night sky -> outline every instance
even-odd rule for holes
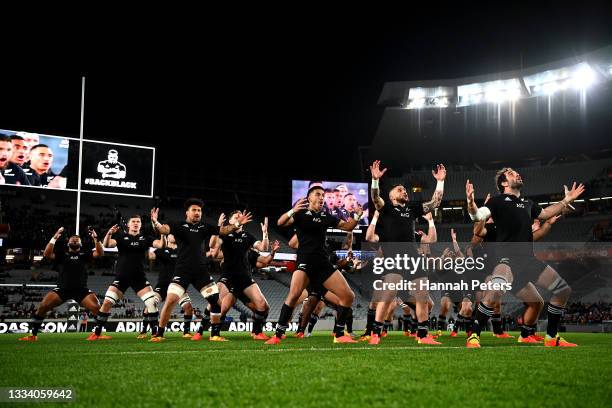
[[[318,176],[330,178],[354,177],[358,170],[356,146],[371,144],[383,111],[376,103],[385,81],[462,77],[531,66],[581,54],[612,43],[612,17],[601,3],[586,3],[581,9],[565,9],[561,3],[550,3],[537,10],[515,6],[494,10],[454,10],[446,9],[402,11],[391,9],[354,19],[347,15],[297,21],[270,17],[244,20],[220,16],[221,25],[212,27],[210,15],[198,25],[173,19],[171,25],[154,21],[137,28],[128,21],[107,22],[101,39],[81,36],[78,30],[56,37],[52,35],[18,43],[15,36],[2,36],[4,61],[1,82],[0,128],[73,136],[79,136],[80,75],[87,76],[85,137],[162,147],[165,158],[195,169],[234,165],[249,169],[272,161],[271,169],[298,177]]]

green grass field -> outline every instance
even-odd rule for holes
[[[465,349],[463,337],[442,337],[443,346],[418,346],[413,339],[394,332],[377,346],[364,344],[334,345],[329,333],[320,332],[311,338],[301,339],[288,338],[279,346],[268,346],[250,339],[246,333],[231,334],[227,343],[193,342],[170,332],[165,342],[158,344],[137,340],[132,333],[115,333],[110,341],[86,342],[83,334],[41,334],[37,343],[17,342],[18,335],[0,335],[0,387],[72,387],[76,392],[77,401],[69,405],[90,407],[145,406],[191,407],[212,406],[444,406],[448,407],[461,406],[611,406],[612,334],[568,334],[566,338],[579,344],[578,348],[548,349],[540,345],[519,345],[513,340],[494,339],[490,333],[482,333],[482,349]],[[65,404],[47,402],[44,406]]]

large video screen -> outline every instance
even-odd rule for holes
[[[37,188],[49,188],[75,191],[78,187],[79,161],[79,139],[45,134],[0,129],[0,185],[12,185]],[[81,191],[88,192],[148,197],[153,197],[155,153],[154,147],[138,146],[84,139],[82,152]]]
[[[0,129],[0,135],[9,137],[11,141],[7,142],[5,137],[0,140],[0,184],[9,184],[36,187],[62,189],[76,189],[78,173],[78,139],[35,133]]]
[[[324,207],[326,211],[333,215],[344,220],[349,218],[357,205],[361,205],[364,210],[364,216],[359,225],[369,225],[368,196],[368,184],[356,182],[326,181],[292,180],[292,204],[301,198],[305,197],[310,185],[317,184],[321,185],[325,191],[325,196]]]

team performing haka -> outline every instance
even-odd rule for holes
[[[528,199],[521,197],[523,182],[520,174],[511,168],[503,168],[497,172],[495,182],[500,194],[492,198],[479,209],[474,200],[474,186],[467,180],[466,185],[466,192],[469,214],[475,222],[485,222],[490,218],[494,218],[495,230],[494,243],[504,243],[504,247],[497,245],[495,249],[496,264],[491,275],[491,282],[496,283],[503,288],[511,284],[512,293],[528,305],[532,312],[525,315],[519,342],[534,342],[535,326],[543,301],[535,286],[547,289],[552,293],[548,307],[548,320],[544,345],[548,347],[575,347],[576,344],[568,342],[558,335],[559,327],[571,289],[565,280],[550,266],[537,259],[533,252],[534,231],[533,220],[545,221],[550,220],[562,213],[566,208],[584,192],[584,186],[574,182],[571,189],[565,188],[565,197],[559,202],[543,208]],[[487,291],[477,308],[473,327],[474,331],[468,339],[467,348],[479,348],[481,329],[493,315],[495,306],[505,291],[501,289]]]
[[[104,251],[102,244],[98,241],[96,232],[90,228],[89,234],[94,243],[94,250],[83,249],[80,236],[76,235],[70,236],[67,242],[60,241],[61,245],[55,246],[56,242],[61,239],[64,229],[60,227],[46,246],[43,255],[47,259],[55,262],[59,269],[57,287],[47,293],[32,316],[32,321],[30,325],[31,334],[18,340],[31,342],[36,341],[41,326],[48,312],[72,299],[88,310],[95,316],[99,315],[100,305],[97,297],[87,286],[88,275],[87,264],[91,262],[93,258],[103,256]]]

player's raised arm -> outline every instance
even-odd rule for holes
[[[257,259],[256,267],[258,268],[262,268],[268,266],[273,260],[276,253],[280,248],[280,244],[279,241],[275,240],[271,245],[271,249],[269,254],[265,256],[260,255]]]
[[[379,210],[386,204],[380,195],[379,179],[387,172],[387,167],[382,170],[380,168],[380,160],[376,160],[370,167],[371,177],[372,175],[371,190],[371,198],[374,204],[376,210]]]
[[[379,213],[376,209],[373,217],[366,231],[366,235],[365,237],[366,241],[371,242],[379,242],[379,237],[375,232],[375,231],[379,216]]]
[[[446,170],[443,164],[439,164],[434,172],[432,169],[432,175],[437,181],[436,187],[431,200],[428,202],[423,203],[423,212],[426,213],[431,212],[441,204],[443,195],[444,187],[444,182],[446,175]]]
[[[93,257],[102,257],[104,254],[104,248],[102,244],[98,239],[97,233],[96,233],[94,229],[90,229],[92,230],[89,230],[89,234],[93,241],[94,242],[95,248],[93,252]]]
[[[161,234],[166,235],[170,234],[170,226],[167,224],[161,224],[158,220],[159,212],[159,208],[152,208],[151,211],[150,216],[152,225],[154,229],[155,230]]]
[[[474,188],[468,179],[466,183],[466,187],[467,209],[470,216],[473,221],[485,221],[491,216],[491,212],[488,207],[484,206],[480,208],[476,205],[474,197]]]
[[[111,248],[116,247],[117,243],[116,240],[112,239],[112,235],[116,233],[119,229],[119,225],[113,225],[108,231],[104,238],[103,242],[103,246],[106,248]]]
[[[54,246],[56,242],[61,236],[64,230],[64,227],[60,227],[48,243],[45,248],[43,255],[46,258],[50,260],[55,260]]]
[[[437,241],[437,233],[434,221],[433,220],[433,216],[431,212],[428,213],[422,216],[424,219],[428,221],[428,231],[427,235],[423,236],[421,240],[422,243],[429,243],[427,244],[436,243]]]
[[[585,187],[582,183],[577,186],[575,181],[570,191],[565,185],[564,187],[565,193],[565,197],[559,202],[548,206],[541,211],[537,218],[541,220],[546,220],[559,214],[575,200],[585,191]]]
[[[268,225],[268,217],[264,217],[264,222],[260,224],[262,232],[262,240],[258,241],[254,243],[253,247],[260,251],[267,251],[269,247]]]
[[[252,214],[249,212],[241,212],[237,218],[237,220],[235,224],[220,227],[220,235],[222,236],[227,235],[238,230],[241,226],[246,224],[252,221]]]
[[[541,224],[539,228],[533,232],[533,241],[537,241],[541,239],[550,232],[551,229],[553,224],[561,217],[561,215],[557,215],[550,218]]]
[[[209,244],[209,248],[213,248],[221,245],[220,239],[217,235],[213,235],[210,237]],[[226,217],[224,213],[221,213],[218,219],[218,226],[220,230],[223,227],[225,223]],[[213,256],[214,257],[217,255]]]
[[[277,226],[288,226],[294,223],[293,216],[296,212],[304,210],[308,207],[308,203],[307,198],[302,198],[296,202],[292,209],[285,213],[280,216],[277,222]]]

